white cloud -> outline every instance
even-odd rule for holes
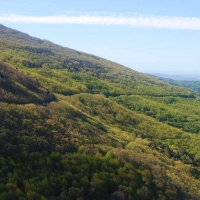
[[[105,14],[76,14],[72,15],[52,16],[28,16],[18,15],[0,16],[0,23],[7,23],[5,22],[14,23],[25,23],[48,24],[71,24],[94,25],[115,25],[122,26],[145,27],[160,28],[173,29],[183,29],[196,30],[200,30],[200,18],[188,17],[189,18],[183,17],[177,17],[159,16],[137,15],[130,15],[124,16],[126,15],[109,14],[105,15]]]

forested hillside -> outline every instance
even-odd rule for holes
[[[187,81],[175,80],[167,78],[156,77],[158,78],[158,79],[170,84],[176,86],[184,87],[195,91],[198,92],[200,92],[200,81]]]
[[[56,99],[54,95],[49,91],[43,87],[33,78],[29,76],[26,76],[19,72],[17,68],[13,68],[13,67],[6,64],[2,61],[0,61],[0,101],[11,103],[32,103],[30,102],[37,103],[42,103],[51,101]]]
[[[62,47],[45,40],[41,40],[0,25],[0,159],[0,199],[4,200],[37,200],[92,199],[125,200],[178,199],[183,200],[191,199],[198,200],[200,195],[200,96],[193,91],[171,85],[113,62],[98,57]]]

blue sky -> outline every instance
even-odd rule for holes
[[[58,0],[33,0],[26,1],[20,0],[12,0],[0,2],[0,23],[4,25],[27,33],[33,36],[52,41],[55,43],[81,51],[89,53],[117,62],[141,72],[156,72],[176,74],[195,74],[200,73],[200,1],[194,0],[150,0],[126,0],[122,1],[116,0]]]

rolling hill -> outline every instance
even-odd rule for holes
[[[158,79],[170,84],[174,86],[184,87],[192,90],[198,92],[200,92],[200,81],[198,80],[192,80],[188,81],[182,80],[176,80],[168,78],[165,78],[157,77]]]
[[[56,45],[49,41],[39,39],[0,25],[0,88],[2,92],[0,98],[0,199],[28,199],[32,200],[57,199],[140,199],[191,199],[198,200],[200,196],[200,119],[200,96],[191,90],[171,85],[155,78],[135,71],[126,67],[99,57]],[[42,105],[43,101],[49,104]]]

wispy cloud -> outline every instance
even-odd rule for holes
[[[160,28],[173,29],[183,29],[196,30],[200,30],[200,18],[191,17],[185,18],[187,17],[176,17],[160,16],[136,15],[127,15],[107,14],[72,14],[74,15],[51,16],[32,16],[14,15],[0,16],[0,23],[7,23],[5,22],[14,23],[25,23],[48,24],[71,24],[94,25],[112,25],[123,26],[144,27]]]

